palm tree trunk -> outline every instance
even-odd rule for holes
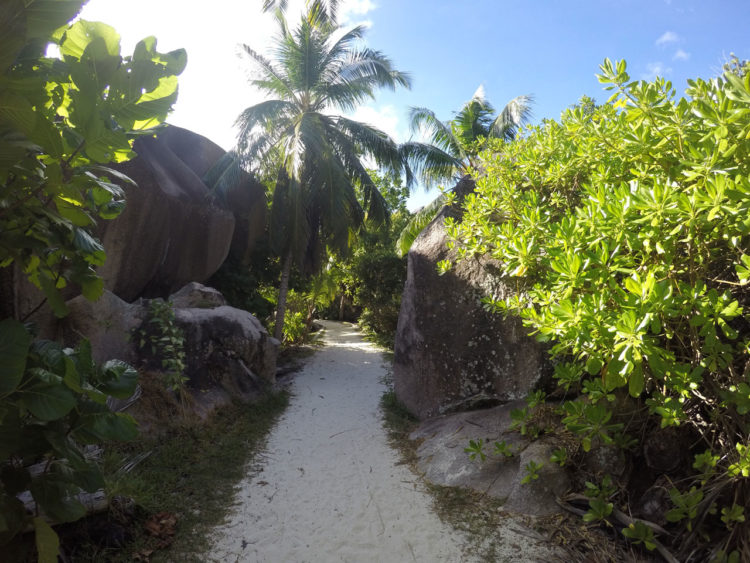
[[[292,250],[290,249],[284,259],[281,276],[277,306],[276,319],[274,333],[274,338],[281,341],[282,339],[288,289],[292,262]]]

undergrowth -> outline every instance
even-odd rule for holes
[[[157,437],[144,438],[125,444],[107,445],[103,465],[108,494],[113,500],[109,513],[89,518],[60,528],[61,546],[67,562],[103,562],[162,561],[198,562],[206,560],[202,555],[210,546],[209,530],[221,524],[231,507],[235,486],[246,474],[248,464],[260,449],[279,415],[284,411],[289,401],[288,393],[284,391],[267,395],[253,404],[236,403],[219,411],[203,422],[179,416],[166,423],[166,431]],[[25,556],[21,545],[11,561],[30,561],[30,547]]]

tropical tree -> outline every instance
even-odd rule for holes
[[[273,61],[246,45],[241,47],[257,69],[251,84],[268,94],[270,99],[245,109],[235,121],[239,128],[237,151],[248,168],[258,171],[273,169],[278,175],[272,201],[269,230],[272,248],[283,260],[274,336],[281,336],[290,273],[293,261],[306,273],[319,269],[327,250],[345,254],[354,234],[368,220],[379,222],[387,220],[387,205],[360,159],[367,158],[391,170],[401,171],[402,162],[398,148],[391,138],[377,128],[334,113],[351,111],[368,98],[373,98],[375,89],[381,87],[411,86],[408,76],[394,69],[390,60],[380,52],[356,44],[365,34],[362,25],[344,31],[324,15],[322,2],[312,1],[296,28],[291,31],[282,12],[275,12],[280,31],[275,38]],[[365,201],[361,205],[356,196],[356,186],[363,190]]]
[[[418,175],[425,186],[430,187],[442,182],[453,182],[476,169],[478,155],[491,139],[513,140],[521,126],[530,119],[533,99],[532,95],[522,95],[510,100],[498,115],[490,102],[485,99],[481,86],[469,102],[464,105],[452,120],[440,121],[433,111],[423,107],[410,108],[411,133],[420,133],[427,138],[427,142],[412,141],[402,145],[401,150],[412,171]],[[429,223],[448,200],[445,193],[426,206],[414,216],[404,229],[397,243],[397,251],[402,255],[406,253],[422,229]]]
[[[320,17],[327,19],[334,24],[337,20],[337,16],[339,0],[326,0],[318,3],[321,10]],[[263,0],[263,12],[272,12],[277,11],[286,12],[288,5],[288,0]],[[307,0],[306,4],[309,8],[311,2]]]

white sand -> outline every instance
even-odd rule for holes
[[[351,325],[326,322],[325,345],[296,377],[292,385],[293,396],[290,407],[272,432],[265,453],[241,485],[236,498],[237,505],[226,524],[214,532],[215,542],[209,557],[214,561],[267,562],[450,562],[465,561],[460,548],[463,538],[439,520],[430,509],[431,500],[418,479],[406,466],[398,465],[398,456],[387,444],[378,405],[385,388],[382,379],[385,374],[380,353],[375,347],[363,341]]]

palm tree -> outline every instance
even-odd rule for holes
[[[272,200],[269,229],[272,247],[283,259],[275,331],[276,338],[281,338],[290,271],[293,261],[308,274],[318,269],[326,249],[345,254],[352,236],[368,220],[387,221],[387,206],[361,160],[365,156],[400,174],[402,163],[397,145],[384,133],[376,128],[333,113],[337,110],[350,111],[373,95],[377,87],[411,86],[408,76],[394,69],[390,60],[378,51],[354,45],[363,37],[364,28],[359,26],[347,31],[338,28],[324,13],[322,2],[313,0],[294,31],[289,28],[282,11],[277,10],[276,17],[280,30],[274,41],[274,60],[269,60],[245,44],[242,48],[258,70],[251,84],[269,94],[270,99],[245,109],[235,122],[239,127],[237,151],[250,169],[276,170],[277,181]],[[358,203],[355,184],[360,186],[364,194],[364,204]]]
[[[335,24],[337,20],[337,16],[339,0],[326,0],[319,3],[321,11],[320,16]],[[264,13],[277,11],[286,12],[288,5],[288,0],[263,0],[263,4],[262,9]],[[307,7],[309,8],[311,1],[307,0]]]
[[[469,102],[465,104],[452,120],[444,122],[439,120],[432,110],[422,107],[410,108],[411,133],[420,132],[427,137],[428,142],[406,142],[400,149],[411,170],[419,176],[426,187],[431,187],[442,181],[454,182],[475,170],[479,153],[486,147],[490,139],[513,140],[521,126],[531,118],[532,95],[524,95],[511,99],[497,116],[494,108],[485,98],[481,86]],[[397,252],[404,256],[420,232],[437,214],[446,200],[446,195],[441,195],[417,213],[404,228],[397,242]]]

